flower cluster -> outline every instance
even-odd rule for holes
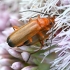
[[[70,15],[69,17],[70,13],[70,0],[42,0],[38,1],[40,0],[33,1],[33,0],[30,1],[26,0],[28,1],[22,0],[21,0],[20,7],[20,13],[22,16],[21,20],[27,20],[27,19],[38,15],[38,13],[41,17],[45,17],[48,16],[40,13],[29,11],[30,10],[39,11],[44,13],[48,12],[46,13],[51,15],[51,16],[55,15],[59,15],[55,18],[55,24],[53,28],[54,32],[53,31],[54,38],[52,40],[51,47],[54,45],[56,45],[56,48],[51,49],[50,52],[51,54],[53,52],[58,53],[58,57],[53,61],[50,63],[52,63],[51,70],[70,70],[70,65],[69,60],[70,62],[70,55],[69,57],[70,51],[70,43],[69,45],[70,39],[70,31],[69,33],[70,29]],[[42,63],[43,61],[46,57],[48,54],[49,56],[49,51],[47,51],[44,53],[45,57],[43,58]],[[42,49],[47,49],[50,45],[47,46]],[[52,33],[49,38],[50,39],[52,37]],[[44,43],[49,43],[49,39],[47,42]],[[29,2],[28,3],[28,4],[25,3]],[[23,11],[27,10],[26,11],[26,12]],[[22,7],[23,6],[25,7]]]
[[[31,70],[33,67],[33,69],[37,67],[34,66],[30,66],[32,65],[28,66],[30,63],[25,62],[27,61],[29,57],[29,53],[28,52],[24,52],[23,50],[27,50],[27,47],[25,46],[23,46],[19,48],[13,48],[9,47],[7,43],[6,42],[1,44],[0,45],[0,51],[1,49],[0,54],[0,64],[1,68],[0,66],[1,70],[13,70],[11,69],[16,70],[20,70],[20,69],[24,70],[28,70],[26,69]]]
[[[22,70],[20,69],[24,70],[28,70],[26,69],[30,70],[36,68],[35,66],[30,66],[32,65],[28,66],[30,64],[25,62],[28,60],[30,54],[27,52],[23,52],[23,50],[25,50],[30,49],[28,47],[24,46],[23,46],[19,48],[12,48],[8,45],[6,41],[8,36],[14,31],[13,27],[11,27],[16,25],[19,26],[22,24],[19,20],[18,18],[20,18],[18,12],[18,11],[17,7],[18,9],[17,5],[18,7],[17,3],[19,3],[15,0],[16,1],[12,0],[9,0],[11,1],[3,0],[5,1],[1,1],[0,10],[0,70]],[[13,2],[13,6],[12,4]],[[15,7],[17,8],[14,8]]]
[[[33,18],[36,17],[38,15],[40,15],[42,17],[49,17],[47,16],[50,15],[50,17],[55,16],[53,15],[58,15],[55,19],[55,23],[54,27],[52,27],[50,31],[49,31],[46,33],[51,32],[50,37],[49,35],[49,40],[46,40],[48,41],[43,43],[47,44],[46,43],[49,45],[43,47],[43,48],[41,49],[46,50],[43,54],[45,56],[40,58],[43,58],[42,62],[47,58],[45,57],[53,52],[57,53],[57,58],[53,61],[51,62],[52,66],[51,64],[51,70],[70,70],[70,62],[69,64],[70,58],[70,42],[69,44],[70,40],[70,15],[69,17],[70,13],[70,0],[20,0],[20,3],[19,0],[15,1],[17,0],[2,0],[4,1],[0,1],[1,5],[0,3],[0,70],[32,70],[36,69],[36,66],[34,65],[30,65],[35,63],[32,62],[32,56],[29,61],[30,62],[25,62],[29,59],[30,53],[26,52],[27,51],[31,50],[31,49],[26,46],[22,46],[18,48],[17,47],[13,48],[10,47],[6,42],[7,37],[14,31],[12,27],[12,26],[16,25],[21,26],[19,25],[24,24],[19,21],[20,20],[21,20],[25,22],[29,20],[32,16]],[[52,41],[51,42],[51,46],[49,43],[51,38],[53,37]],[[55,45],[55,48],[52,48],[52,46]],[[51,47],[51,49],[48,50],[49,47]],[[39,11],[37,12],[32,12],[34,11]],[[45,13],[45,14],[42,14],[42,12]],[[47,13],[48,15],[45,15]],[[47,63],[47,61],[44,62]],[[19,6],[18,4],[19,1]],[[19,11],[20,9],[20,13]],[[21,18],[20,16],[21,14]],[[52,36],[53,34],[54,36]],[[25,51],[23,50],[27,50]],[[50,52],[48,51],[50,50]],[[48,63],[50,63],[49,61]]]

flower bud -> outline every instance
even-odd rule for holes
[[[12,69],[19,70],[23,68],[25,66],[20,62],[14,62],[11,67]]]
[[[0,70],[13,70],[11,68],[7,66],[3,66]]]
[[[17,58],[22,59],[21,54],[16,51],[12,49],[9,49],[8,51],[13,57]]]
[[[12,26],[16,26],[15,25],[19,26],[20,24],[17,17],[13,16],[10,17],[10,22]]]
[[[30,54],[28,52],[24,52],[22,53],[21,53],[23,60],[26,61],[28,60]]]
[[[34,70],[38,67],[29,66],[27,66],[22,69],[20,70]]]
[[[4,48],[0,48],[0,55],[8,55],[9,54],[7,50]]]
[[[0,59],[0,65],[9,66],[15,61],[15,60],[4,58],[5,59]]]
[[[4,36],[8,37],[14,30],[13,27],[9,27],[11,28],[7,28],[3,31],[1,32],[5,35]]]

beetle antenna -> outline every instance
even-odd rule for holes
[[[53,33],[54,29],[53,31],[54,24],[51,29],[51,35],[50,42],[49,53],[50,55],[51,51],[50,53],[51,48],[52,44],[51,46],[53,37]],[[48,17],[49,19],[49,23],[50,21],[50,15]]]
[[[51,35],[52,35],[51,39],[51,43],[52,45],[53,33],[53,29],[54,25],[51,30],[52,30]]]
[[[46,15],[51,15],[49,14],[38,11],[32,10],[26,10],[21,12],[28,12],[28,11],[40,13]],[[58,15],[53,15],[56,16],[60,16]]]
[[[49,54],[52,52],[50,52],[51,48],[52,44],[51,46],[53,37],[53,30],[54,32],[53,28],[54,26],[50,29],[52,30],[51,33],[51,37],[50,41],[51,39],[50,44],[50,46],[49,49],[50,47]]]
[[[32,10],[26,10],[21,12],[28,12],[28,11],[40,13],[45,15],[49,15],[49,14],[38,11]]]

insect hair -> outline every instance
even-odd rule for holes
[[[29,12],[34,12],[46,15],[50,16],[51,14],[44,13],[39,11],[33,10],[26,10],[22,11],[22,12],[26,12],[31,11]],[[56,16],[60,16],[58,15],[53,15]],[[21,13],[21,12],[20,12],[20,13]]]

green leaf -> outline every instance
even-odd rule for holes
[[[39,64],[39,65],[36,70],[50,70],[50,65],[43,63]]]

